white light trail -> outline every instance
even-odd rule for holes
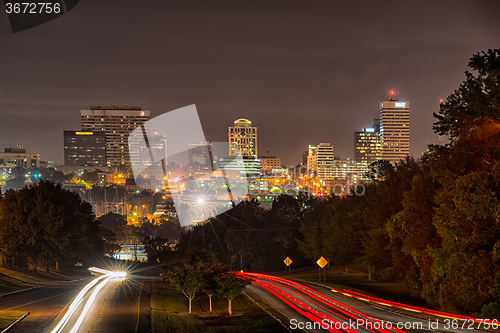
[[[100,273],[101,274],[112,277],[126,277],[127,275],[127,273],[123,271],[111,271],[95,267],[90,267],[88,270],[92,272]]]
[[[93,303],[94,303],[96,297],[99,292],[105,285],[109,280],[111,277],[108,276],[96,287],[91,295],[87,301],[83,310],[78,320],[75,324],[70,332],[71,333],[76,333]]]
[[[90,289],[102,279],[106,277],[107,276],[102,276],[92,281],[83,288],[78,295],[73,301],[69,307],[69,308],[67,312],[62,319],[55,328],[50,332],[53,333],[57,333],[62,332],[63,329],[67,322],[71,317],[78,307],[82,301],[85,295],[88,291]]]

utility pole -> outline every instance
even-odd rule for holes
[[[104,208],[105,206],[104,211],[104,215],[107,214],[107,197],[106,193],[107,185],[105,185],[104,188]]]

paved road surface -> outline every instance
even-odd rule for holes
[[[429,332],[438,330],[427,321],[385,310],[370,303],[340,294],[323,287],[311,284],[303,284],[262,274],[242,274],[253,279],[254,283],[246,288],[255,301],[264,301],[273,307],[287,327],[292,330],[304,327],[307,332],[323,332],[327,331],[338,332]],[[439,325],[439,331],[462,332],[470,333],[479,331],[473,329],[451,328],[447,329],[442,323],[433,322],[433,325]]]
[[[70,332],[151,333],[151,325],[150,296],[151,286],[149,277],[143,276],[129,276],[125,278],[98,275],[96,278],[78,282],[50,286],[6,296],[0,300],[0,310],[14,309],[31,312],[26,318],[11,329],[8,333],[51,333],[56,327],[60,328],[56,331],[61,333]],[[73,309],[71,305],[75,299],[80,301]],[[85,293],[81,293],[89,283],[93,283]],[[68,318],[64,326],[58,325],[64,318]],[[69,318],[67,312],[73,313]]]
[[[40,332],[45,327],[51,324],[51,323],[66,306],[78,293],[89,280],[87,280],[64,284],[60,284],[39,288],[17,293],[6,295],[0,299],[0,311],[7,310],[19,310],[31,313],[24,320],[8,332]]]

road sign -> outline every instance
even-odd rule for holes
[[[284,261],[284,263],[288,266],[293,262],[288,256]]]
[[[319,268],[324,268],[328,263],[328,261],[322,257],[315,263],[319,264],[317,265],[321,267]]]

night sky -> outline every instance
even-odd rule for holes
[[[500,1],[405,1],[166,1],[82,0],[73,10],[53,21],[22,32],[12,33],[6,13],[0,12],[0,149],[23,143],[29,152],[40,152],[42,160],[63,160],[63,130],[79,130],[81,110],[93,105],[140,105],[154,116],[188,105],[196,104],[206,138],[213,141],[227,141],[227,129],[237,118],[246,117],[258,128],[259,154],[278,155],[286,165],[301,163],[301,154],[311,143],[332,142],[336,155],[345,158],[354,156],[354,132],[368,126],[378,115],[380,101],[386,99],[390,88],[399,91],[400,100],[410,100],[410,151],[417,158],[427,149],[427,144],[438,142],[438,136],[432,132],[433,112],[438,111],[440,98],[445,98],[456,89],[463,80],[469,57],[479,51],[500,47]]]

